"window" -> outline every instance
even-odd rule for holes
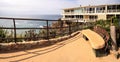
[[[83,18],[83,15],[77,15],[74,17],[79,18]]]
[[[97,19],[99,17],[95,16],[89,16],[89,19]]]
[[[120,5],[117,5],[117,9],[120,9]]]
[[[116,15],[117,18],[120,19],[120,15]]]
[[[69,10],[65,10],[65,12],[71,12]]]
[[[71,12],[74,12],[74,10],[71,10]]]
[[[107,7],[108,10],[115,9],[118,7],[115,5],[111,5]]]
[[[107,6],[107,8],[108,10],[112,9],[112,6]]]

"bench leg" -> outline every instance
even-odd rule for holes
[[[104,51],[106,50],[100,49],[93,49],[94,52],[96,57],[108,56],[107,55],[109,54],[108,50]]]

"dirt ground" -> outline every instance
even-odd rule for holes
[[[81,34],[78,34],[78,35],[72,38],[61,42],[54,45],[43,48],[41,48],[30,50],[23,51],[11,53],[8,53],[0,54],[0,62],[120,62],[120,59],[116,59],[114,55],[112,54],[109,55],[104,57],[98,57],[96,58],[94,53],[92,49],[90,44],[82,38]]]

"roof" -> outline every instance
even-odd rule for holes
[[[82,6],[81,5],[78,7],[68,8],[62,9],[65,10],[72,9],[70,10],[75,9],[76,9],[88,7],[95,7],[104,6],[108,5],[106,6],[111,5],[120,5],[120,4],[107,4],[103,5],[94,5]]]

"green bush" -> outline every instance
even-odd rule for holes
[[[119,22],[118,18],[114,17],[112,18],[113,20],[113,25],[116,25],[114,26],[119,27]]]
[[[2,38],[6,38],[7,34],[7,33],[8,32],[3,29],[1,29],[3,27],[0,27],[0,38],[0,42],[5,42],[5,39]]]
[[[23,36],[27,39],[24,40],[30,41],[31,40],[35,40],[33,41],[38,40],[37,36],[38,38],[38,35],[35,30],[28,30],[30,31],[25,31],[25,35]]]

